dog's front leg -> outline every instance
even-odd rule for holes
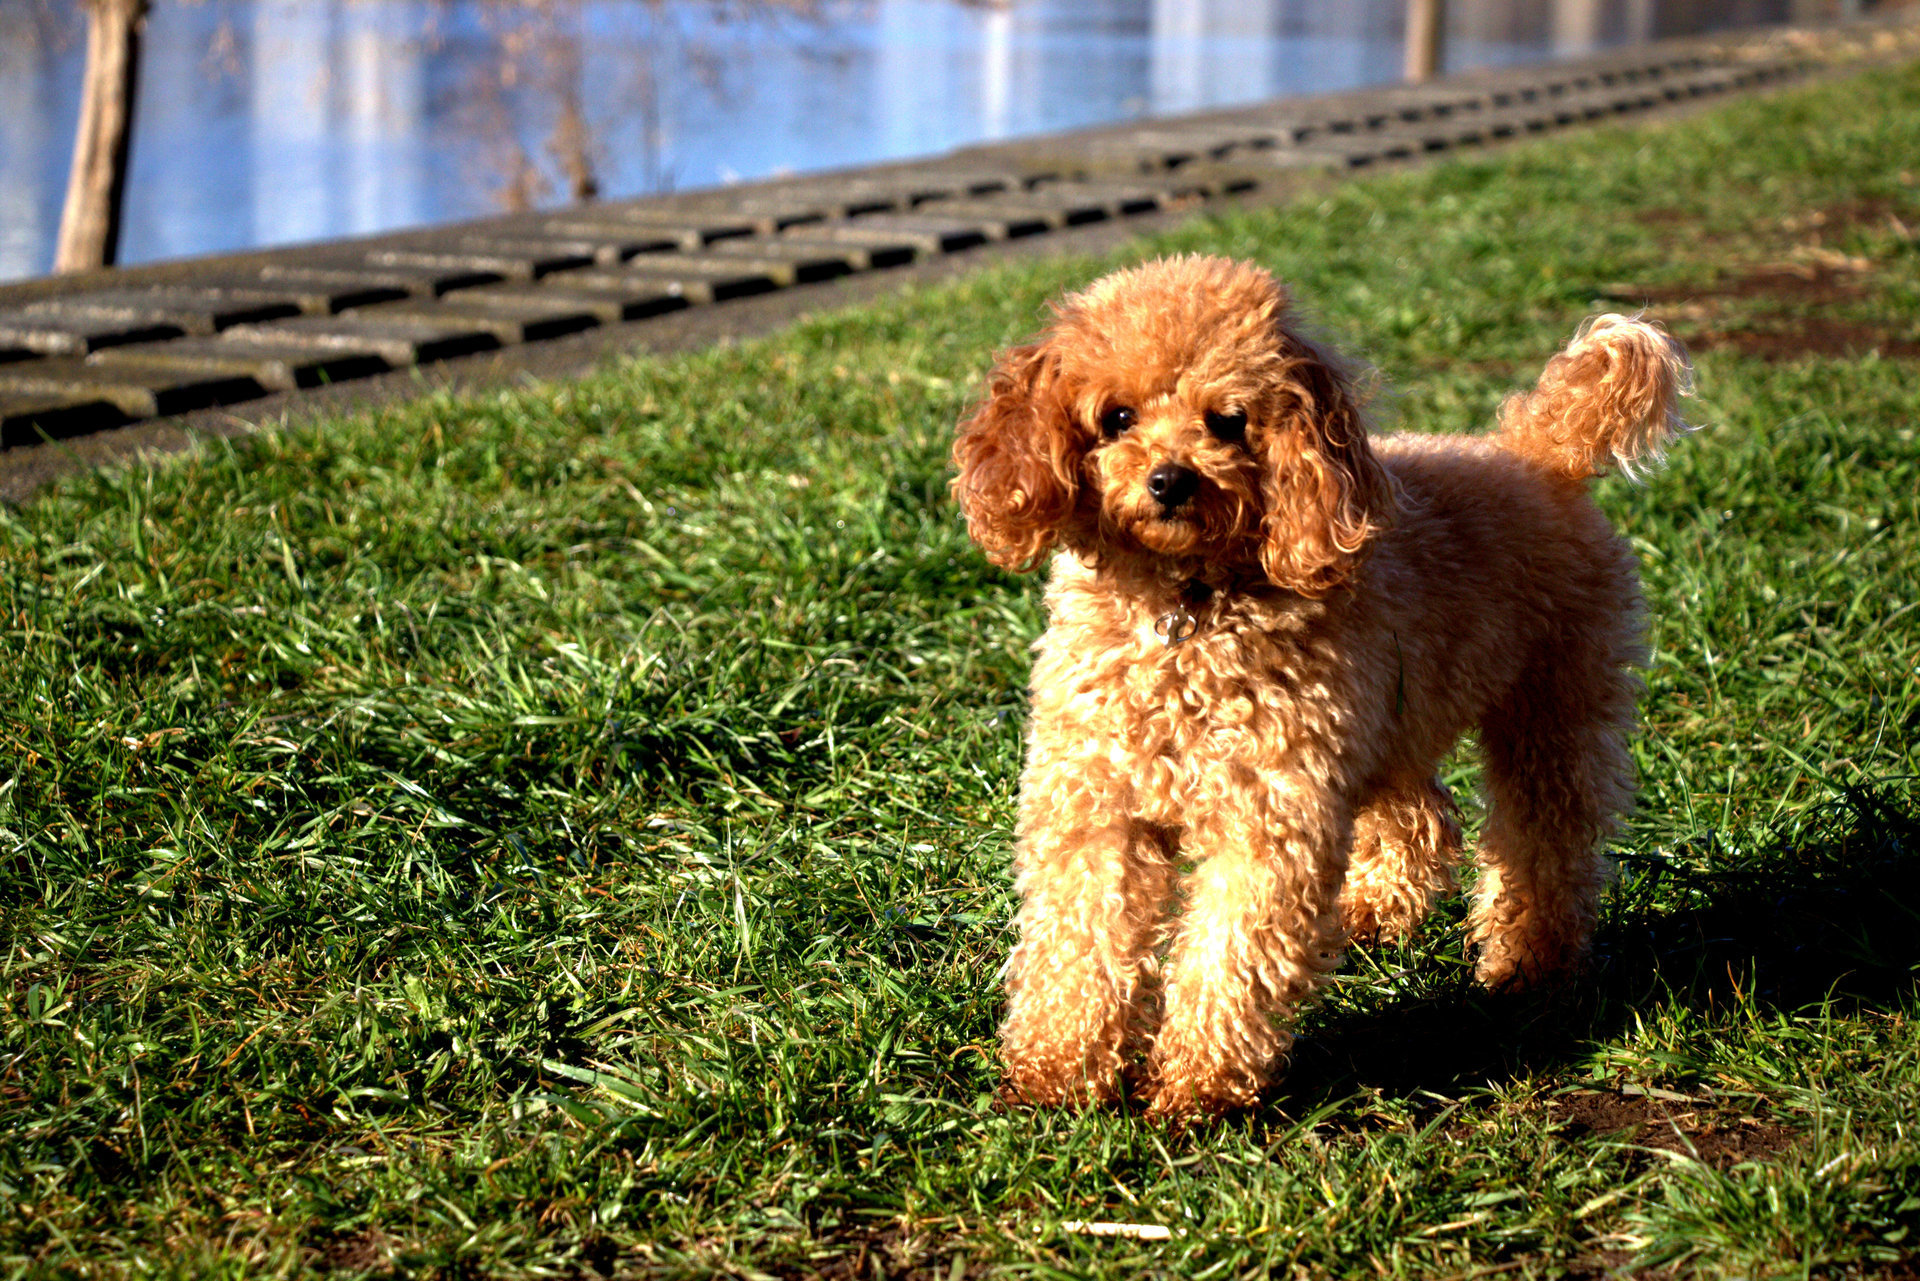
[[[1034,1105],[1110,1100],[1117,1092],[1130,1041],[1140,1035],[1155,939],[1170,887],[1171,865],[1162,832],[1128,817],[1127,790],[1104,755],[1088,749],[1084,738],[1051,745],[1045,732],[1035,736],[1023,782],[1016,859],[1019,939],[1007,967],[1008,1013],[1002,1029],[1002,1051],[1014,1095]]]
[[[1295,799],[1281,814],[1268,799],[1239,793],[1240,805],[1224,805],[1189,825],[1187,852],[1199,861],[1188,882],[1186,906],[1170,961],[1162,1023],[1150,1059],[1155,1113],[1214,1112],[1253,1105],[1293,1037],[1282,1021],[1337,963],[1343,935],[1336,903],[1352,826],[1347,807],[1304,783],[1289,790]]]

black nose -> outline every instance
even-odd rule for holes
[[[1180,464],[1168,462],[1156,466],[1149,474],[1146,484],[1150,495],[1166,509],[1172,510],[1186,502],[1198,489],[1200,478],[1196,472]]]

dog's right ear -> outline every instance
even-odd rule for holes
[[[1031,571],[1058,542],[1077,502],[1079,456],[1068,410],[1059,392],[1058,361],[1045,341],[1005,352],[991,373],[987,395],[961,425],[951,456],[957,473],[950,488],[966,517],[970,535],[994,564],[1018,572]]]

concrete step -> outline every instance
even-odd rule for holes
[[[206,376],[250,379],[268,391],[288,391],[317,387],[385,372],[394,367],[370,348],[306,346],[247,337],[240,341],[199,338],[112,348],[87,357],[89,363],[109,369],[136,371],[151,369],[188,372]]]
[[[41,355],[81,355],[110,346],[184,336],[186,331],[175,324],[97,315],[82,308],[68,308],[66,298],[34,303],[16,309],[0,310],[0,347],[28,351]]]
[[[772,230],[759,219],[720,209],[704,212],[673,206],[610,203],[590,206],[581,210],[544,219],[540,226],[552,234],[585,237],[632,235],[643,238],[661,237],[672,242],[671,247],[697,249],[722,239],[758,234]]]
[[[108,365],[81,358],[63,357],[0,367],[0,393],[49,396],[77,403],[104,399],[130,419],[176,414],[216,405],[254,399],[265,393],[266,388],[250,376],[198,367],[168,368],[156,366]]]
[[[217,341],[239,349],[250,346],[375,354],[395,368],[498,348],[500,340],[487,326],[475,320],[447,314],[431,319],[403,312],[390,314],[382,309],[406,306],[406,302],[375,305],[334,316],[306,316],[280,322],[237,326],[222,333]]]
[[[586,266],[596,262],[596,247],[589,243],[464,236],[454,245],[425,245],[374,250],[366,253],[366,263],[376,268],[407,268],[432,272],[465,273],[517,280],[535,280],[552,273]]]
[[[38,443],[43,437],[57,439],[115,427],[129,421],[128,415],[106,399],[36,393],[16,393],[0,391],[0,448],[14,448]]]
[[[624,264],[630,272],[674,274],[689,270],[712,271],[751,271],[783,287],[826,280],[849,274],[863,267],[864,252],[857,248],[790,240],[782,237],[759,236],[720,241],[700,251],[639,255]]]
[[[26,313],[42,317],[75,318],[134,327],[175,329],[186,335],[207,335],[238,323],[267,320],[300,314],[302,307],[296,296],[255,282],[248,286],[163,287],[90,290],[27,307]]]
[[[598,326],[604,321],[594,308],[531,290],[517,297],[494,292],[476,298],[473,291],[462,291],[436,299],[414,299],[353,312],[355,319],[377,318],[383,321],[407,320],[436,325],[476,326],[491,334],[503,345],[547,340]]]
[[[747,261],[700,260],[690,255],[643,255],[617,267],[595,268],[567,274],[560,287],[570,290],[583,288],[608,293],[653,293],[682,300],[688,304],[708,304],[770,292],[783,287],[782,274],[791,276],[789,264],[778,264],[766,271]]]
[[[350,250],[310,251],[260,268],[261,279],[268,283],[347,292],[380,292],[390,298],[423,295],[436,296],[459,289],[500,282],[505,277],[495,270],[462,266],[442,266],[419,263],[392,263],[377,265],[367,261],[367,253]]]
[[[881,249],[904,249],[911,255],[934,255],[956,252],[1006,237],[992,225],[940,217],[932,213],[886,213],[796,226],[782,234],[788,239],[840,245],[858,245]]]
[[[578,272],[535,285],[507,284],[484,286],[452,295],[447,301],[482,307],[499,302],[510,308],[526,304],[557,306],[582,311],[605,325],[641,319],[687,308],[691,302],[684,293],[660,281],[632,278],[604,285],[580,278]]]

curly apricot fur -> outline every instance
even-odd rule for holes
[[[1052,551],[1048,629],[1037,646],[1015,853],[1019,938],[1008,964],[1002,1050],[1011,1094],[1034,1104],[1105,1102],[1132,1078],[1160,1113],[1208,1112],[1254,1104],[1291,1044],[1287,1019],[1333,969],[1350,935],[1407,936],[1452,884],[1461,830],[1434,766],[1465,730],[1479,732],[1491,806],[1475,855],[1481,871],[1469,923],[1483,982],[1496,988],[1558,982],[1579,969],[1609,869],[1601,846],[1631,802],[1630,734],[1645,630],[1634,558],[1586,494],[1583,476],[1652,459],[1682,425],[1674,408],[1688,377],[1684,353],[1652,324],[1606,316],[1585,327],[1532,391],[1510,398],[1492,437],[1369,436],[1350,382],[1334,360],[1297,334],[1284,291],[1264,270],[1218,258],[1180,257],[1115,273],[1063,301],[1038,341],[1004,354],[954,447],[955,491],[974,538],[997,564],[1025,570]]]

